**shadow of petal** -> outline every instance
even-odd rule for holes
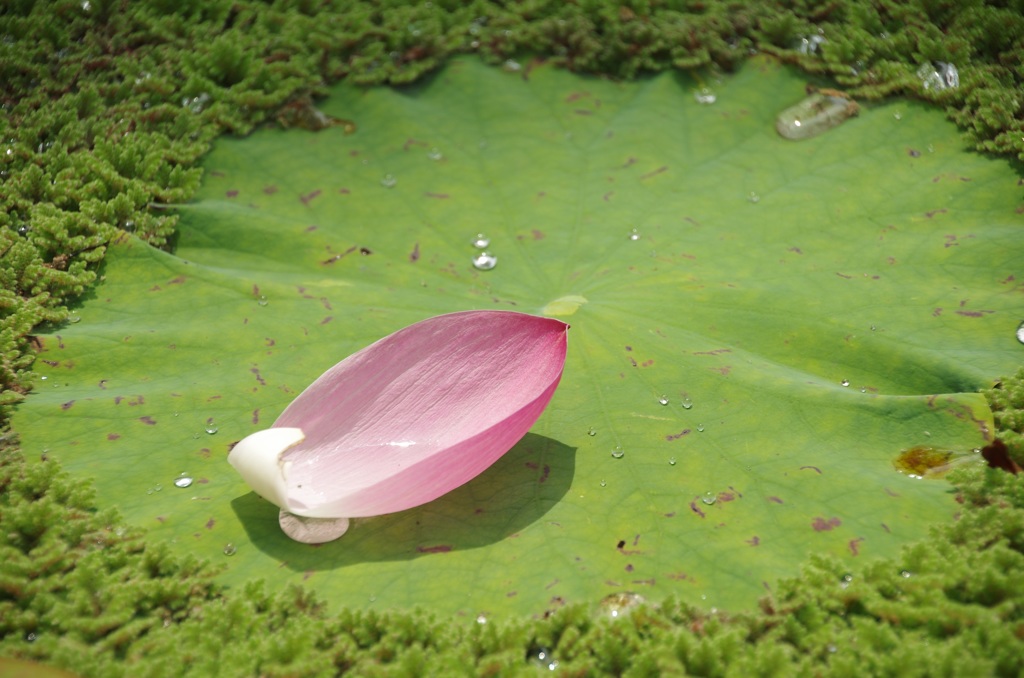
[[[464,485],[427,504],[397,513],[354,520],[348,532],[337,541],[315,546],[294,542],[283,534],[278,525],[278,508],[252,492],[234,499],[231,504],[253,545],[294,571],[323,571],[343,568],[356,563],[409,560],[426,555],[477,548],[498,542],[512,536],[543,517],[568,491],[574,477],[576,449],[544,436],[530,433],[483,473]]]

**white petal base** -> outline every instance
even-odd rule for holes
[[[296,515],[282,509],[279,515],[279,523],[284,533],[293,540],[308,544],[319,544],[328,542],[338,539],[348,530],[351,521],[347,518],[310,518]]]

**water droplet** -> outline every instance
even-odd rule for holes
[[[612,449],[611,454],[615,459],[621,459],[624,455],[624,451],[621,445],[617,445]]]
[[[204,92],[194,97],[184,97],[182,100],[182,106],[189,109],[192,113],[197,114],[201,113],[206,107],[206,105],[210,102],[211,98],[209,94]]]
[[[600,482],[600,486],[602,487],[606,487],[607,485],[607,484],[606,480],[602,479]]]
[[[704,105],[710,105],[715,103],[717,99],[716,95],[708,88],[705,87],[694,93],[694,96],[697,102]]]
[[[910,571],[906,570],[902,570],[900,574],[902,578],[909,578],[913,575]]]
[[[1024,343],[1024,322],[1021,322],[1016,331],[1016,338],[1020,343]]]
[[[208,419],[204,428],[205,432],[211,435],[215,434],[219,431],[219,427],[215,424],[212,418]]]
[[[77,314],[73,313],[69,315],[67,319],[69,323],[77,323],[81,321],[81,317]]]
[[[840,587],[844,589],[850,585],[853,580],[853,575],[848,573],[842,576],[840,580]]]
[[[262,307],[267,306],[269,302],[268,301],[267,297],[264,295],[260,295],[257,300],[258,305]]]
[[[507,59],[503,65],[503,70],[510,72],[517,72],[521,70],[521,64],[513,59]]]
[[[955,88],[959,86],[959,76],[958,69],[952,64],[943,62],[923,63],[917,70],[916,75],[921,82],[925,90],[940,91]]]
[[[384,175],[380,182],[381,185],[386,188],[392,188],[397,185],[397,179],[393,175],[389,173]]]
[[[472,259],[472,264],[476,269],[484,271],[494,269],[497,263],[497,257],[488,251],[483,251]]]
[[[810,138],[836,127],[857,113],[859,109],[856,103],[845,97],[816,92],[779,114],[776,119],[776,130],[782,137],[792,140],[800,140]]]
[[[900,111],[896,111],[893,115],[893,118],[898,121],[902,120],[902,115]]]
[[[674,456],[670,457],[669,457],[668,461],[669,465],[673,465],[672,466],[676,465],[677,461],[675,457]]]
[[[840,382],[842,387],[847,387],[850,385],[850,381],[846,379],[844,379]]]
[[[658,400],[659,404],[663,406],[667,406],[669,404],[669,400],[666,395],[661,395]]]
[[[757,204],[760,200],[760,196],[755,192],[751,191],[747,199],[751,204]]]
[[[821,35],[811,35],[806,37],[802,37],[798,39],[795,47],[801,54],[808,55],[815,54],[817,51],[819,46],[828,41]]]
[[[372,603],[376,602],[377,598],[375,594],[371,594],[368,598],[368,600],[371,604]]]
[[[827,645],[827,650],[829,653],[833,653],[837,652],[837,646],[831,643]]]
[[[46,376],[42,376],[41,375],[40,380],[45,381],[49,378]]]
[[[37,634],[33,632],[30,632],[25,635],[25,641],[31,643],[36,641],[37,639]]]
[[[702,432],[706,429],[705,428],[704,424],[701,423],[697,424],[696,429],[698,432]]]
[[[174,481],[174,485],[179,488],[186,488],[190,487],[194,483],[194,479],[185,473],[181,473]]]
[[[611,594],[602,599],[599,604],[600,609],[606,613],[613,619],[621,617],[643,603],[644,599],[641,595],[627,591]]]
[[[553,658],[549,649],[541,647],[533,647],[528,653],[527,658],[532,661],[538,663],[542,669],[545,668],[550,671],[556,670],[558,666],[558,661]]]
[[[597,431],[594,427],[590,427],[588,430],[588,435],[592,437],[597,435]]]
[[[226,556],[232,556],[236,554],[237,550],[236,546],[231,543],[226,543],[222,550],[223,554]]]
[[[149,488],[148,490],[147,488],[147,495],[152,495],[154,492],[153,488]]]
[[[487,617],[482,614],[480,614],[476,619],[477,623],[482,625],[487,623]]]
[[[692,408],[693,404],[691,398],[687,396],[684,396],[681,402],[683,408],[688,410]]]
[[[875,325],[871,325],[870,327],[870,331],[876,331],[877,327]]]
[[[935,151],[934,145],[930,144],[927,147],[928,152],[930,153],[934,153]]]
[[[156,484],[153,488],[154,491],[157,492],[161,492],[162,490],[163,489],[161,484]]]
[[[639,240],[641,236],[636,228],[633,228],[630,232],[628,237],[630,241],[635,241]]]
[[[715,492],[711,491],[707,491],[700,497],[700,501],[706,505],[713,505],[717,500],[717,496]]]
[[[490,244],[490,239],[483,234],[478,233],[473,240],[473,246],[479,249],[483,249],[487,248]]]
[[[438,148],[434,147],[427,153],[427,157],[432,160],[437,161],[443,159],[443,154]]]

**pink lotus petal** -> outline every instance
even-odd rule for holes
[[[431,501],[477,476],[522,438],[550,400],[560,380],[566,353],[567,325],[557,320],[506,311],[471,311],[438,316],[407,327],[346,358],[326,372],[294,400],[269,430],[254,434],[237,445],[228,459],[258,493],[295,515],[316,518],[364,517],[399,511]],[[269,448],[258,441],[262,438],[274,439]]]

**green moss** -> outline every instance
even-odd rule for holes
[[[341,77],[365,84],[413,82],[456,53],[474,52],[494,64],[542,57],[574,70],[624,78],[667,69],[732,70],[753,50],[771,53],[868,101],[899,94],[942,105],[977,150],[1024,159],[1024,2],[858,0],[840,3],[659,0],[558,2],[547,0],[410,3],[405,1],[93,0],[10,0],[0,11],[0,422],[30,387],[34,327],[73,320],[66,308],[95,282],[108,242],[130,233],[157,247],[173,247],[176,219],[164,207],[189,200],[202,178],[198,162],[219,134],[246,134],[292,102],[308,101]],[[331,610],[301,589],[270,597],[258,584],[231,592],[212,584],[210,567],[145,544],[141,532],[124,526],[113,512],[97,512],[89,486],[64,474],[52,462],[26,464],[9,435],[0,440],[0,655],[40,659],[89,675],[390,675],[424,674],[530,675],[554,662],[567,673],[645,675],[960,674],[1018,675],[1024,668],[1019,650],[1024,633],[1024,480],[996,470],[963,472],[955,478],[964,506],[963,517],[902,554],[853,573],[824,558],[809,563],[800,579],[779,582],[760,613],[734,616],[673,603],[635,608],[615,619],[587,606],[560,607],[532,620],[436,620],[425,614]],[[1000,436],[1018,463],[1024,466],[1024,370],[988,392]],[[959,69],[959,88],[927,89],[915,74],[920,64],[951,61]]]

